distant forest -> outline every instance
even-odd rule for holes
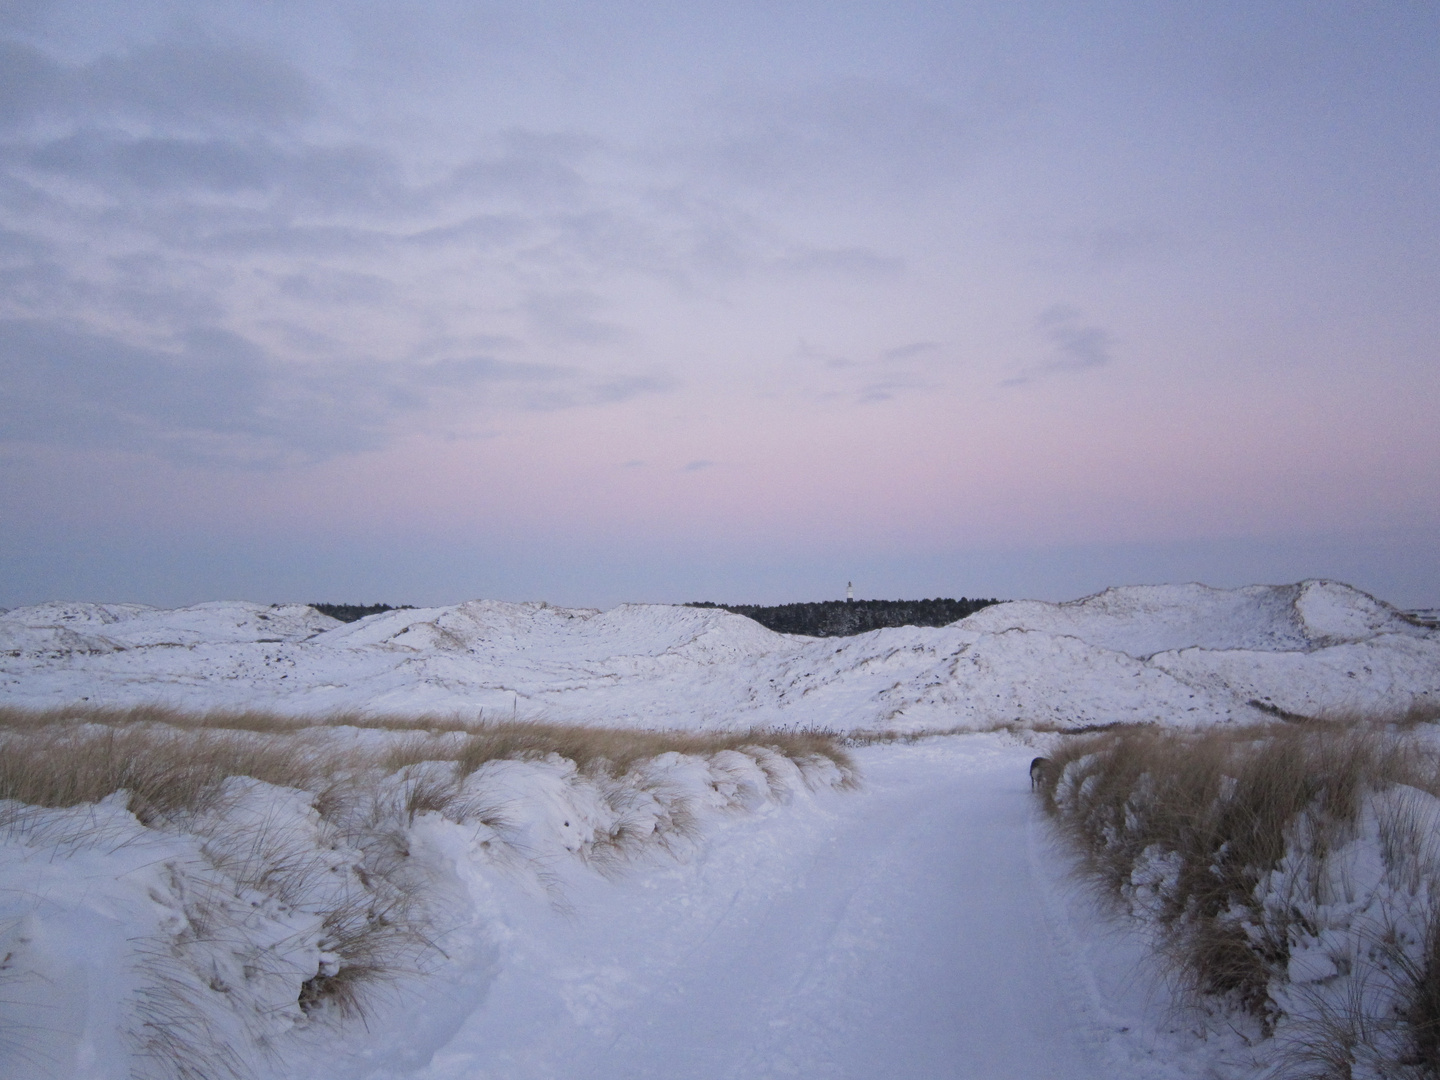
[[[996,599],[971,599],[963,597],[956,599],[826,601],[810,603],[794,603],[775,606],[718,604],[710,602],[693,602],[685,606],[704,608],[719,608],[749,617],[775,632],[821,637],[849,636],[881,628],[906,625],[927,626],[943,626],[1000,602]]]
[[[328,616],[347,623],[357,621],[367,616],[393,610],[412,610],[414,605],[400,605],[376,604],[368,605],[313,603],[308,606]]]
[[[695,602],[685,605],[698,608],[718,608],[749,617],[775,632],[820,637],[849,636],[881,628],[908,625],[941,627],[1002,601],[996,599],[962,599],[824,601],[773,606]],[[413,605],[311,603],[311,608],[347,624],[377,613],[395,610],[413,610]]]

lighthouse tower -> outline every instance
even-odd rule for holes
[[[847,582],[847,588],[846,603],[853,603],[854,598],[853,591],[853,582]]]

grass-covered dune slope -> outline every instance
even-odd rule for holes
[[[129,605],[47,604],[0,615],[0,702],[41,708],[80,701],[123,706],[164,702],[193,710],[253,708],[310,715],[338,710],[541,717],[555,722],[697,729],[794,726],[867,731],[981,730],[1019,723],[1065,728],[1117,722],[1209,723],[1421,704],[1440,699],[1440,637],[1366,594],[1331,581],[1219,590],[1198,585],[1121,587],[1063,605],[1028,601],[992,605],[946,627],[891,627],[852,637],[818,639],[778,634],[724,609],[628,604],[606,612],[481,601],[440,608],[386,611],[345,625],[308,607],[220,603],[168,611]]]
[[[1080,859],[1081,872],[1113,906],[1147,926],[1188,1004],[1218,1032],[1242,1032],[1254,1050],[1255,1075],[1333,1080],[1440,1076],[1440,745],[1433,708],[1381,723],[1365,717],[1188,731],[1158,728],[1119,729],[1066,742],[1056,752],[1041,789],[1047,807]]]
[[[663,733],[519,723],[472,724],[426,717],[332,717],[318,724],[256,711],[199,715],[164,709],[0,710],[0,1073],[10,1080],[247,1077],[262,1074],[308,1075],[371,1018],[402,1013],[407,1033],[381,1049],[403,1057],[405,1047],[443,1041],[445,1026],[482,999],[494,974],[497,940],[486,910],[492,892],[507,882],[533,891],[536,905],[565,903],[565,881],[578,875],[615,874],[650,859],[683,856],[720,822],[854,783],[852,763],[833,737],[795,732]],[[442,972],[447,1001],[427,1000],[424,978]]]

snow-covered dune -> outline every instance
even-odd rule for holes
[[[984,735],[857,750],[861,787],[845,758],[787,757],[741,736],[733,750],[660,752],[618,768],[586,768],[558,753],[498,756],[466,772],[455,765],[464,736],[344,726],[274,734],[238,731],[225,736],[285,764],[315,754],[335,765],[320,781],[228,774],[213,796],[157,817],[134,792],[63,807],[0,805],[0,1059],[18,1079],[192,1076],[196,1060],[234,1078],[471,1078],[891,1075],[1179,1077],[1216,1074],[1214,1043],[1197,1044],[1202,1067],[1170,1066],[1172,1025],[1143,993],[1102,1001],[1086,941],[1112,941],[1090,915],[1069,937],[1036,897],[1055,899],[1064,864],[1039,852],[1024,765],[1052,735]],[[187,709],[476,713],[598,725],[730,729],[772,724],[907,732],[1153,721],[1190,725],[1440,702],[1440,636],[1344,584],[1310,582],[1229,590],[1194,585],[1115,588],[1071,603],[1010,602],[943,628],[898,627],[849,638],[786,637],[724,610],[629,604],[606,612],[487,601],[385,613],[345,625],[304,606],[213,603],[170,611],[135,605],[45,604],[0,614],[0,706],[167,704]],[[7,747],[52,737],[63,754],[92,739],[108,756],[131,746],[82,717],[51,732],[15,728]],[[138,724],[144,739],[186,741],[216,734]],[[365,1024],[346,1019],[350,978]]]
[[[1440,702],[1440,634],[1409,622],[1389,606],[1344,584],[1314,579],[1294,585],[1219,589],[1198,585],[1120,587],[1061,605],[1028,600],[994,606],[944,628],[890,628],[851,638],[813,639],[772,633],[747,618],[716,609],[627,604],[606,612],[491,601],[387,612],[345,625],[304,606],[213,603],[169,611],[134,605],[46,604],[0,614],[0,701],[20,705],[164,703],[189,708],[260,707],[299,714],[333,710],[475,712],[601,724],[711,728],[777,725],[917,731],[1034,723],[1076,726],[1117,721],[1191,723],[1260,719],[1265,707],[1299,714]]]

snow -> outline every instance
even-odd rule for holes
[[[497,979],[485,1004],[417,1076],[432,1080],[585,1076],[594,1080],[696,1077],[892,1077],[1094,1078],[1113,1076],[1086,1016],[1072,1011],[1071,972],[1056,962],[1025,839],[1032,811],[1022,749],[984,743],[866,751],[867,786],[862,793],[823,798],[758,828],[731,828],[690,864],[659,867],[604,889],[577,889],[573,914],[501,903],[507,934]]]
[[[209,602],[174,611],[133,604],[48,603],[7,612],[6,628],[50,628],[73,631],[88,637],[106,639],[119,647],[176,646],[210,643],[252,643],[265,639],[291,641],[307,639],[322,631],[344,625],[304,604],[265,606],[252,602]]]
[[[7,843],[0,847],[0,880],[6,883],[0,915],[0,987],[4,1004],[0,1048],[15,1076],[84,1076],[99,1073],[104,1062],[129,1060],[123,1004],[138,997],[131,942],[155,936],[159,922],[151,892],[161,885],[149,864],[158,858],[182,856],[184,846],[144,837],[151,842],[123,843],[142,839],[127,827],[123,800],[113,799],[68,815],[49,815],[34,843]],[[67,843],[58,858],[52,830],[67,816],[66,833],[86,835],[93,841]]]
[[[640,763],[619,779],[581,776],[569,760],[492,760],[467,777],[461,800],[473,813],[406,815],[403,794],[426,771],[424,764],[355,789],[353,806],[322,819],[315,794],[232,776],[213,805],[144,826],[127,808],[123,792],[88,806],[45,810],[0,801],[0,1040],[7,1080],[76,1077],[98,1080],[177,1075],[198,1060],[211,1063],[204,1075],[285,1076],[400,1074],[423,1066],[483,1006],[503,955],[537,913],[562,923],[573,919],[580,896],[615,896],[612,876],[693,855],[706,828],[721,828],[743,813],[760,819],[845,779],[828,761],[796,763],[756,747],[698,758],[671,753]],[[366,1023],[358,1024],[324,1001],[306,1007],[306,986],[355,964],[385,967],[385,977],[365,985]]]
[[[1195,585],[1122,587],[1066,604],[1023,602],[994,606],[947,628],[899,627],[841,640],[787,637],[720,610],[631,604],[607,612],[488,601],[384,613],[344,625],[305,607],[216,602],[170,612],[136,605],[46,604],[0,614],[0,703],[24,706],[163,703],[192,708],[268,708],[299,716],[336,710],[479,713],[620,726],[730,729],[778,723],[854,731],[946,732],[1020,723],[1012,730],[858,748],[859,790],[831,763],[796,763],[759,748],[641,760],[622,776],[587,775],[562,758],[490,761],[467,778],[458,811],[406,813],[405,796],[441,766],[423,763],[373,781],[344,814],[319,815],[314,793],[233,777],[213,807],[142,825],[117,797],[57,811],[0,802],[0,1051],[6,1078],[158,1079],[203,1061],[206,1075],[288,1080],[540,1080],[544,1078],[1114,1078],[1169,1080],[1255,1075],[1253,1048],[1174,1009],[1162,977],[1146,966],[1147,939],[1088,903],[1029,792],[1028,761],[1058,729],[1122,720],[1191,725],[1270,718],[1256,703],[1290,712],[1399,707],[1440,700],[1440,637],[1347,585],[1313,581],[1227,591]],[[1337,855],[1333,901],[1313,912],[1316,941],[1296,943],[1292,975],[1301,989],[1333,984],[1338,935],[1389,903],[1375,859],[1378,831],[1395,807],[1377,802],[1353,844]],[[364,1022],[305,994],[355,961],[342,939],[371,930],[390,974],[366,989]],[[313,746],[371,745],[392,733],[325,726]],[[1159,858],[1137,878],[1137,903],[1174,871]]]
[[[491,601],[383,613],[343,625],[306,607],[216,603],[170,611],[127,605],[46,604],[0,614],[0,701],[21,705],[166,703],[189,708],[266,708],[303,715],[342,710],[518,715],[568,722],[687,728],[808,727],[904,731],[983,730],[1011,724],[1073,727],[1113,722],[1207,723],[1264,719],[1254,703],[1299,714],[1378,707],[1401,708],[1440,699],[1440,637],[1358,590],[1318,579],[1294,585],[1215,589],[1200,585],[1120,587],[1070,603],[1016,602],[990,607],[946,628],[889,628],[850,638],[813,639],[772,633],[747,618],[716,609],[628,604],[606,612]]]
[[[166,1076],[165,1052],[208,1063],[209,1074],[330,1080],[538,1080],[542,1078],[872,1078],[1173,1078],[1208,1075],[1218,1048],[1178,1032],[1134,975],[1135,945],[1117,949],[1102,917],[1069,892],[1066,863],[1051,848],[1026,776],[1031,749],[1008,736],[975,735],[859,750],[866,783],[858,792],[767,779],[753,759],[710,762],[671,754],[650,764],[650,790],[683,790],[703,801],[702,828],[602,871],[583,851],[614,809],[564,762],[494,762],[473,779],[476,792],[505,807],[504,831],[423,813],[403,831],[410,873],[423,882],[436,952],[416,957],[373,1000],[363,1023],[296,1007],[300,983],[326,969],[325,896],[354,889],[364,853],[327,832],[301,793],[240,780],[213,818],[182,829],[142,828],[115,797],[95,807],[39,812],[0,846],[7,889],[0,896],[2,1002],[10,1070],[13,1078]],[[146,1046],[157,1019],[179,1028],[178,1045]],[[300,862],[307,872],[276,890],[276,873]]]

